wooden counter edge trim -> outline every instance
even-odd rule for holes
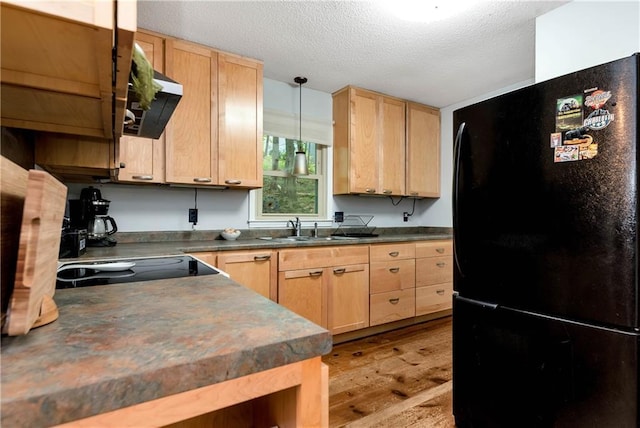
[[[313,358],[207,386],[113,411],[55,426],[59,428],[92,428],[98,426],[102,428],[131,426],[142,427],[158,427],[181,421],[292,387],[298,387],[297,400],[297,426],[328,426],[328,371],[319,356]]]

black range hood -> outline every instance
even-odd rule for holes
[[[133,86],[130,81],[129,88],[127,99],[127,117],[125,117],[125,124],[123,130],[123,135],[128,135],[148,138],[159,139],[177,106],[183,94],[183,88],[181,84],[154,70],[154,81],[160,85],[162,89],[156,93],[155,98],[152,102],[148,110],[142,110],[136,94],[133,90]]]

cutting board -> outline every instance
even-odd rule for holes
[[[65,209],[67,188],[47,172],[29,169],[21,225],[14,288],[10,299],[5,330],[10,335],[20,335],[28,333],[32,327],[42,325],[57,319],[58,313],[53,298],[55,291],[56,273],[60,242],[62,221]]]

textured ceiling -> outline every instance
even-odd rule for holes
[[[306,76],[309,80],[305,87],[331,93],[349,84],[442,108],[534,77],[535,18],[566,3],[562,1],[478,1],[455,17],[430,23],[407,22],[394,17],[374,1],[275,1],[138,1],[138,27],[144,28],[264,61],[264,77],[293,84],[294,76]]]

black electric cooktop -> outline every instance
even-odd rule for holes
[[[219,274],[219,271],[191,256],[179,256],[173,256],[106,260],[86,262],[77,261],[65,263],[58,268],[56,284],[56,289],[60,289],[113,284],[195,276]]]

